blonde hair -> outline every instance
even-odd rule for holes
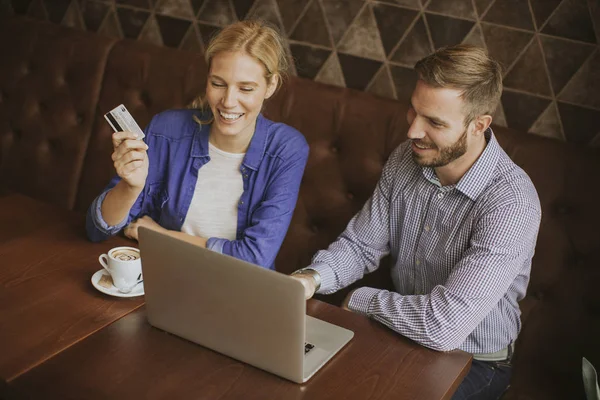
[[[210,71],[212,59],[218,54],[225,52],[242,52],[256,59],[265,69],[265,77],[267,84],[271,84],[273,78],[278,77],[276,91],[280,88],[282,81],[287,77],[288,61],[283,40],[278,31],[264,22],[256,20],[245,20],[227,26],[211,39],[205,51],[205,59]],[[204,110],[206,105],[204,93],[192,101],[189,107]],[[195,117],[196,121],[202,124],[211,123],[212,118],[208,121],[201,121]]]
[[[462,91],[461,97],[465,103],[464,110],[466,115],[465,122],[465,127],[475,118],[480,115],[491,115],[495,110],[500,100],[502,92],[502,69],[499,63],[487,55],[484,49],[470,45],[462,44],[450,47],[444,47],[417,62],[415,68],[420,78],[429,86],[456,89]]]

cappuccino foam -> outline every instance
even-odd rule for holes
[[[120,249],[112,252],[111,255],[112,258],[122,261],[132,261],[136,260],[140,258],[140,253],[136,251],[127,249]]]

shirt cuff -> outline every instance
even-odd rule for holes
[[[337,279],[335,274],[333,270],[329,265],[322,263],[316,263],[305,268],[307,269],[311,269],[316,271],[319,275],[321,279],[321,284],[319,290],[315,293],[324,294],[329,294],[335,292],[337,289]]]
[[[365,315],[369,315],[369,309],[372,302],[377,296],[381,290],[381,289],[372,288],[368,287],[362,287],[353,291],[350,300],[348,304],[348,309],[359,314]]]
[[[206,244],[206,248],[208,249],[222,254],[224,245],[227,240],[225,239],[212,237],[207,240]]]
[[[127,224],[128,216],[127,216],[118,224],[113,226],[109,226],[103,218],[101,208],[103,202],[108,192],[104,192],[95,199],[92,208],[94,211],[93,216],[93,220],[96,227],[102,232],[107,235],[113,236],[117,233]]]

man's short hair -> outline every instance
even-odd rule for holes
[[[480,115],[491,115],[495,110],[500,100],[502,92],[502,69],[499,63],[487,55],[484,49],[471,45],[462,44],[454,46],[441,48],[432,54],[418,61],[415,66],[418,77],[428,85],[434,87],[457,89],[463,92],[461,96],[464,102],[465,120],[465,125],[469,124],[473,119]]]

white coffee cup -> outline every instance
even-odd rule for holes
[[[114,286],[122,293],[129,293],[142,279],[141,258],[139,249],[131,247],[117,247],[112,249],[106,254],[99,255],[99,263],[108,271],[112,278]]]

